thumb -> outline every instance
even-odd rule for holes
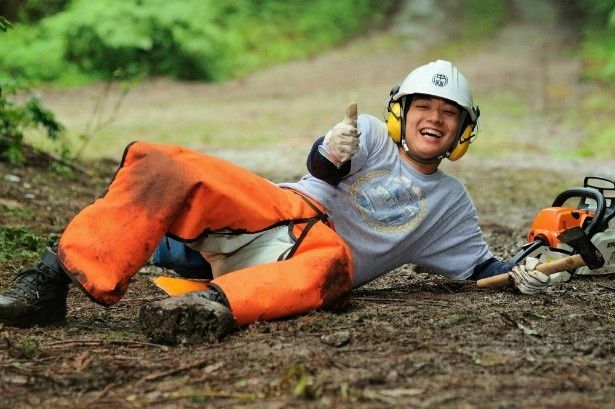
[[[356,102],[350,102],[347,107],[345,115],[344,122],[355,127],[357,126],[357,106]]]

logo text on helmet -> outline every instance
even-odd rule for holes
[[[437,86],[442,87],[446,86],[448,82],[448,79],[446,75],[445,74],[437,73],[439,74],[435,74],[432,78],[432,83]]]

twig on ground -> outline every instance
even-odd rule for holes
[[[81,167],[62,158],[52,153],[43,151],[30,145],[24,144],[24,148],[25,147],[31,150],[35,153],[40,155],[45,156],[51,160],[59,163],[75,171],[91,178],[95,175],[86,169]]]
[[[153,381],[185,371],[192,369],[198,368],[207,364],[211,362],[211,358],[208,358],[189,365],[183,366],[169,370],[152,374],[147,375],[143,377],[134,384],[136,385],[140,385],[145,382],[149,382]]]
[[[42,346],[47,347],[62,347],[74,345],[76,344],[92,346],[95,345],[103,345],[107,344],[116,345],[139,346],[148,347],[156,347],[164,349],[170,348],[166,345],[137,341],[117,340],[65,340],[63,341],[57,341],[48,343]]]
[[[388,298],[368,297],[353,297],[352,300],[371,302],[406,302],[410,301],[410,299],[408,298]]]
[[[84,406],[88,407],[91,407],[97,402],[104,398],[107,393],[112,389],[123,384],[123,382],[113,382],[115,383],[111,383],[99,392],[97,396],[87,401],[86,405]]]
[[[201,398],[232,398],[242,400],[256,400],[265,398],[265,394],[261,393],[239,393],[220,391],[201,391],[194,393],[171,393],[164,397],[164,398],[148,402],[151,404],[159,404],[174,400]]]

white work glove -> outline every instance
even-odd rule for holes
[[[548,276],[541,272],[535,269],[538,264],[540,264],[540,260],[533,257],[526,257],[523,262],[513,268],[511,272],[508,273],[515,286],[521,293],[530,295],[542,292],[550,285],[567,281],[571,279],[571,274],[565,271],[552,274]]]
[[[318,152],[339,168],[345,162],[351,159],[357,152],[359,148],[360,133],[357,128],[357,104],[351,101],[346,110],[346,114],[344,120],[335,125],[326,135],[324,139],[323,144],[318,147]]]

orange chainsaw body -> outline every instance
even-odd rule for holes
[[[560,242],[558,235],[562,232],[573,227],[584,227],[589,220],[594,217],[594,212],[576,208],[564,207],[549,207],[540,211],[533,222],[528,235],[528,242],[532,242],[537,239],[542,239],[548,241],[549,247],[556,248]]]

